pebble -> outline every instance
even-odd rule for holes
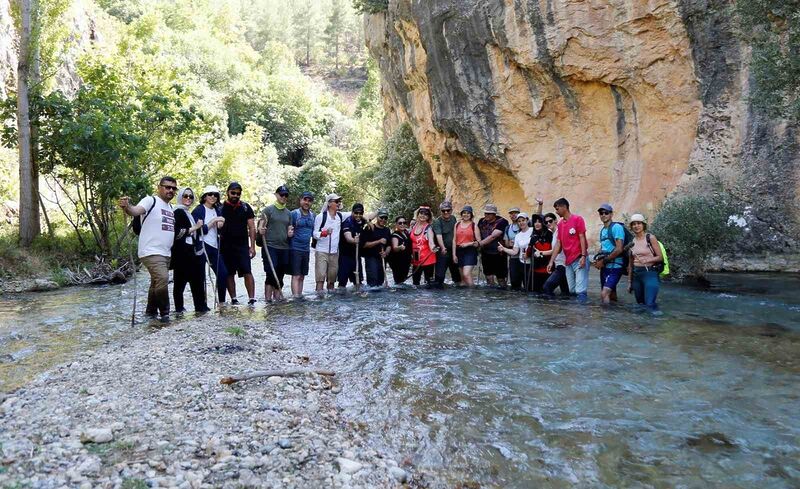
[[[342,457],[336,459],[337,465],[338,463],[340,473],[345,474],[352,474],[359,471],[363,468],[363,464],[359,463],[359,462]]]
[[[283,438],[278,441],[278,446],[283,449],[289,449],[293,447],[291,440]]]
[[[404,483],[408,482],[409,476],[408,478],[408,473],[404,470],[398,467],[390,467],[389,470],[389,474],[400,483]]]
[[[82,443],[106,443],[112,441],[114,437],[111,429],[107,428],[90,428],[80,433],[80,439]]]

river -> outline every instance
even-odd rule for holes
[[[419,474],[436,474],[451,486],[474,487],[710,487],[795,487],[800,477],[800,327],[800,276],[760,274],[712,275],[713,287],[705,290],[666,284],[660,296],[663,316],[636,311],[627,294],[621,307],[581,306],[572,301],[546,300],[488,288],[435,290],[409,288],[371,293],[364,297],[351,294],[268,305],[229,307],[224,311],[233,320],[263,325],[340,374],[343,388],[337,400],[346,413],[369,428],[374,443],[408,460]],[[76,351],[99,348],[106,342],[131,341],[149,332],[149,326],[128,324],[134,286],[129,285],[65,289],[44,293],[0,297],[0,392],[9,392],[54,365],[68,360]],[[146,274],[139,274],[140,302],[148,280]],[[590,297],[596,301],[598,290],[590,288]]]

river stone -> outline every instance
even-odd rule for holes
[[[34,292],[54,290],[59,288],[59,286],[56,282],[46,279],[36,279],[32,282],[30,290]]]
[[[337,457],[336,462],[339,467],[340,473],[345,474],[352,474],[359,471],[363,468],[363,464],[343,457]]]
[[[109,442],[113,440],[113,434],[111,429],[105,428],[91,428],[84,431],[80,433],[80,439],[82,443],[105,443]]]
[[[398,467],[390,467],[389,470],[390,475],[395,478],[398,482],[402,483],[406,483],[408,480],[408,473],[404,470]]]

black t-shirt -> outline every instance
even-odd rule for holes
[[[365,221],[358,222],[351,216],[343,221],[341,229],[339,251],[343,254],[350,256],[355,256],[355,245],[347,242],[344,236],[346,232],[350,232],[352,237],[359,235],[363,232]],[[363,239],[359,242],[363,243]]]
[[[488,254],[498,254],[498,242],[504,238],[505,231],[509,224],[505,218],[498,217],[490,223],[485,218],[481,218],[478,223],[479,231],[480,229],[481,239],[484,239],[490,236],[494,230],[498,230],[502,232],[500,236],[490,242],[481,248],[481,252]]]
[[[363,256],[375,257],[379,257],[379,253],[386,247],[391,246],[391,231],[386,227],[380,228],[376,226],[370,227],[371,226],[366,226],[363,231],[361,237]],[[363,246],[370,242],[382,239],[386,239],[387,245],[379,245],[369,248],[363,248]]]
[[[250,205],[241,201],[235,207],[226,201],[222,208],[222,215],[225,219],[224,225],[220,230],[222,246],[230,245],[237,246],[249,246],[248,220],[255,218],[254,211]]]

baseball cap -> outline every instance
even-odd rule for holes
[[[598,211],[603,210],[610,212],[613,212],[613,207],[608,203],[604,203],[599,206]]]
[[[226,191],[229,191],[233,189],[237,189],[242,190],[242,185],[235,181],[232,181],[228,186]]]
[[[440,210],[452,210],[453,207],[451,202],[446,200],[442,202],[439,207]]]
[[[352,207],[352,212],[364,212],[364,208],[363,204],[359,203],[355,203]]]
[[[497,214],[497,206],[493,204],[486,204],[483,210],[484,214],[490,213],[495,214]]]
[[[275,193],[279,194],[288,194],[289,192],[289,190],[287,186],[285,185],[281,185],[276,189]]]
[[[335,193],[332,193],[327,195],[326,200],[328,202],[337,200],[341,200],[341,196]]]
[[[385,208],[379,208],[377,212],[377,216],[380,217],[388,217],[389,214],[387,209]]]
[[[301,198],[309,198],[312,200],[314,200],[314,194],[311,192],[307,191],[302,193]]]
[[[522,218],[527,219],[525,220],[529,219],[529,217],[527,213],[521,212],[520,212],[517,217],[516,219],[518,220]]]

